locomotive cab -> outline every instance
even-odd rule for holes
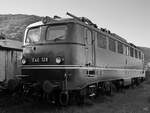
[[[24,40],[23,56],[22,59],[23,68],[28,68],[29,65],[31,70],[33,67],[33,70],[37,67],[42,70],[42,68],[47,68],[47,66],[53,66],[57,67],[68,66],[83,65],[85,64],[83,59],[82,59],[84,56],[84,52],[82,52],[84,44],[84,42],[80,36],[78,35],[82,35],[81,33],[77,34],[76,32],[79,32],[78,28],[75,27],[80,27],[80,26],[73,23],[67,23],[63,24],[54,24],[38,26],[34,27],[35,26],[27,28],[26,33]],[[79,53],[77,57],[77,52],[81,51],[80,54]],[[23,73],[24,75],[24,70],[28,70],[27,69],[23,69]]]

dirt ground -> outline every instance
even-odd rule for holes
[[[131,88],[127,89],[126,89],[122,92],[112,94],[114,95],[112,96],[101,96],[97,98],[94,100],[87,100],[85,104],[81,106],[73,104],[66,107],[59,107],[54,105],[50,105],[46,103],[43,102],[39,103],[33,102],[19,101],[15,101],[15,99],[7,96],[1,96],[0,103],[0,113],[150,113],[150,81],[146,81],[134,89]]]

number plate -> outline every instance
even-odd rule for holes
[[[36,58],[32,58],[32,62],[35,63],[45,63],[49,61],[50,60],[46,57],[38,57]]]

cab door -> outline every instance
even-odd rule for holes
[[[92,51],[92,33],[89,29],[85,28],[84,31],[85,47],[86,55],[86,66],[91,66],[93,64],[93,60],[92,56],[93,58]]]
[[[84,35],[85,42],[85,46],[86,60],[86,65],[88,68],[87,72],[88,76],[93,77],[95,76],[95,68],[94,70],[95,64],[95,33],[90,30],[87,28],[85,28]]]

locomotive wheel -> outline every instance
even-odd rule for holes
[[[85,89],[81,89],[81,90],[76,92],[75,95],[76,103],[79,105],[83,105],[85,103],[85,99],[87,94],[87,88],[83,88]]]
[[[107,95],[111,96],[112,94],[112,89],[110,85],[106,90],[106,95]]]
[[[135,78],[132,78],[131,83],[131,87],[134,88],[136,87],[136,82]]]
[[[44,93],[44,98],[45,98],[47,103],[50,104],[52,102],[51,95],[48,93]]]
[[[17,88],[17,86],[18,88],[20,84],[19,81],[20,83],[19,79],[15,78],[16,79],[12,79],[8,80],[8,90],[11,92],[15,91]]]
[[[60,105],[64,106],[68,105],[69,101],[69,96],[68,92],[62,92],[61,94],[60,92],[59,99]]]
[[[76,101],[78,105],[83,105],[85,102],[85,97],[87,96],[83,95],[76,95]]]
[[[106,95],[112,95],[112,83],[110,82],[105,82],[104,84],[104,88]]]
[[[137,86],[140,85],[140,78],[136,78],[136,84]]]
[[[116,91],[119,92],[123,92],[124,85],[124,81],[122,80],[117,80],[116,82],[115,80],[115,84],[114,82],[116,89]]]
[[[132,87],[134,88],[140,84],[140,82],[139,78],[133,78],[132,81]]]

